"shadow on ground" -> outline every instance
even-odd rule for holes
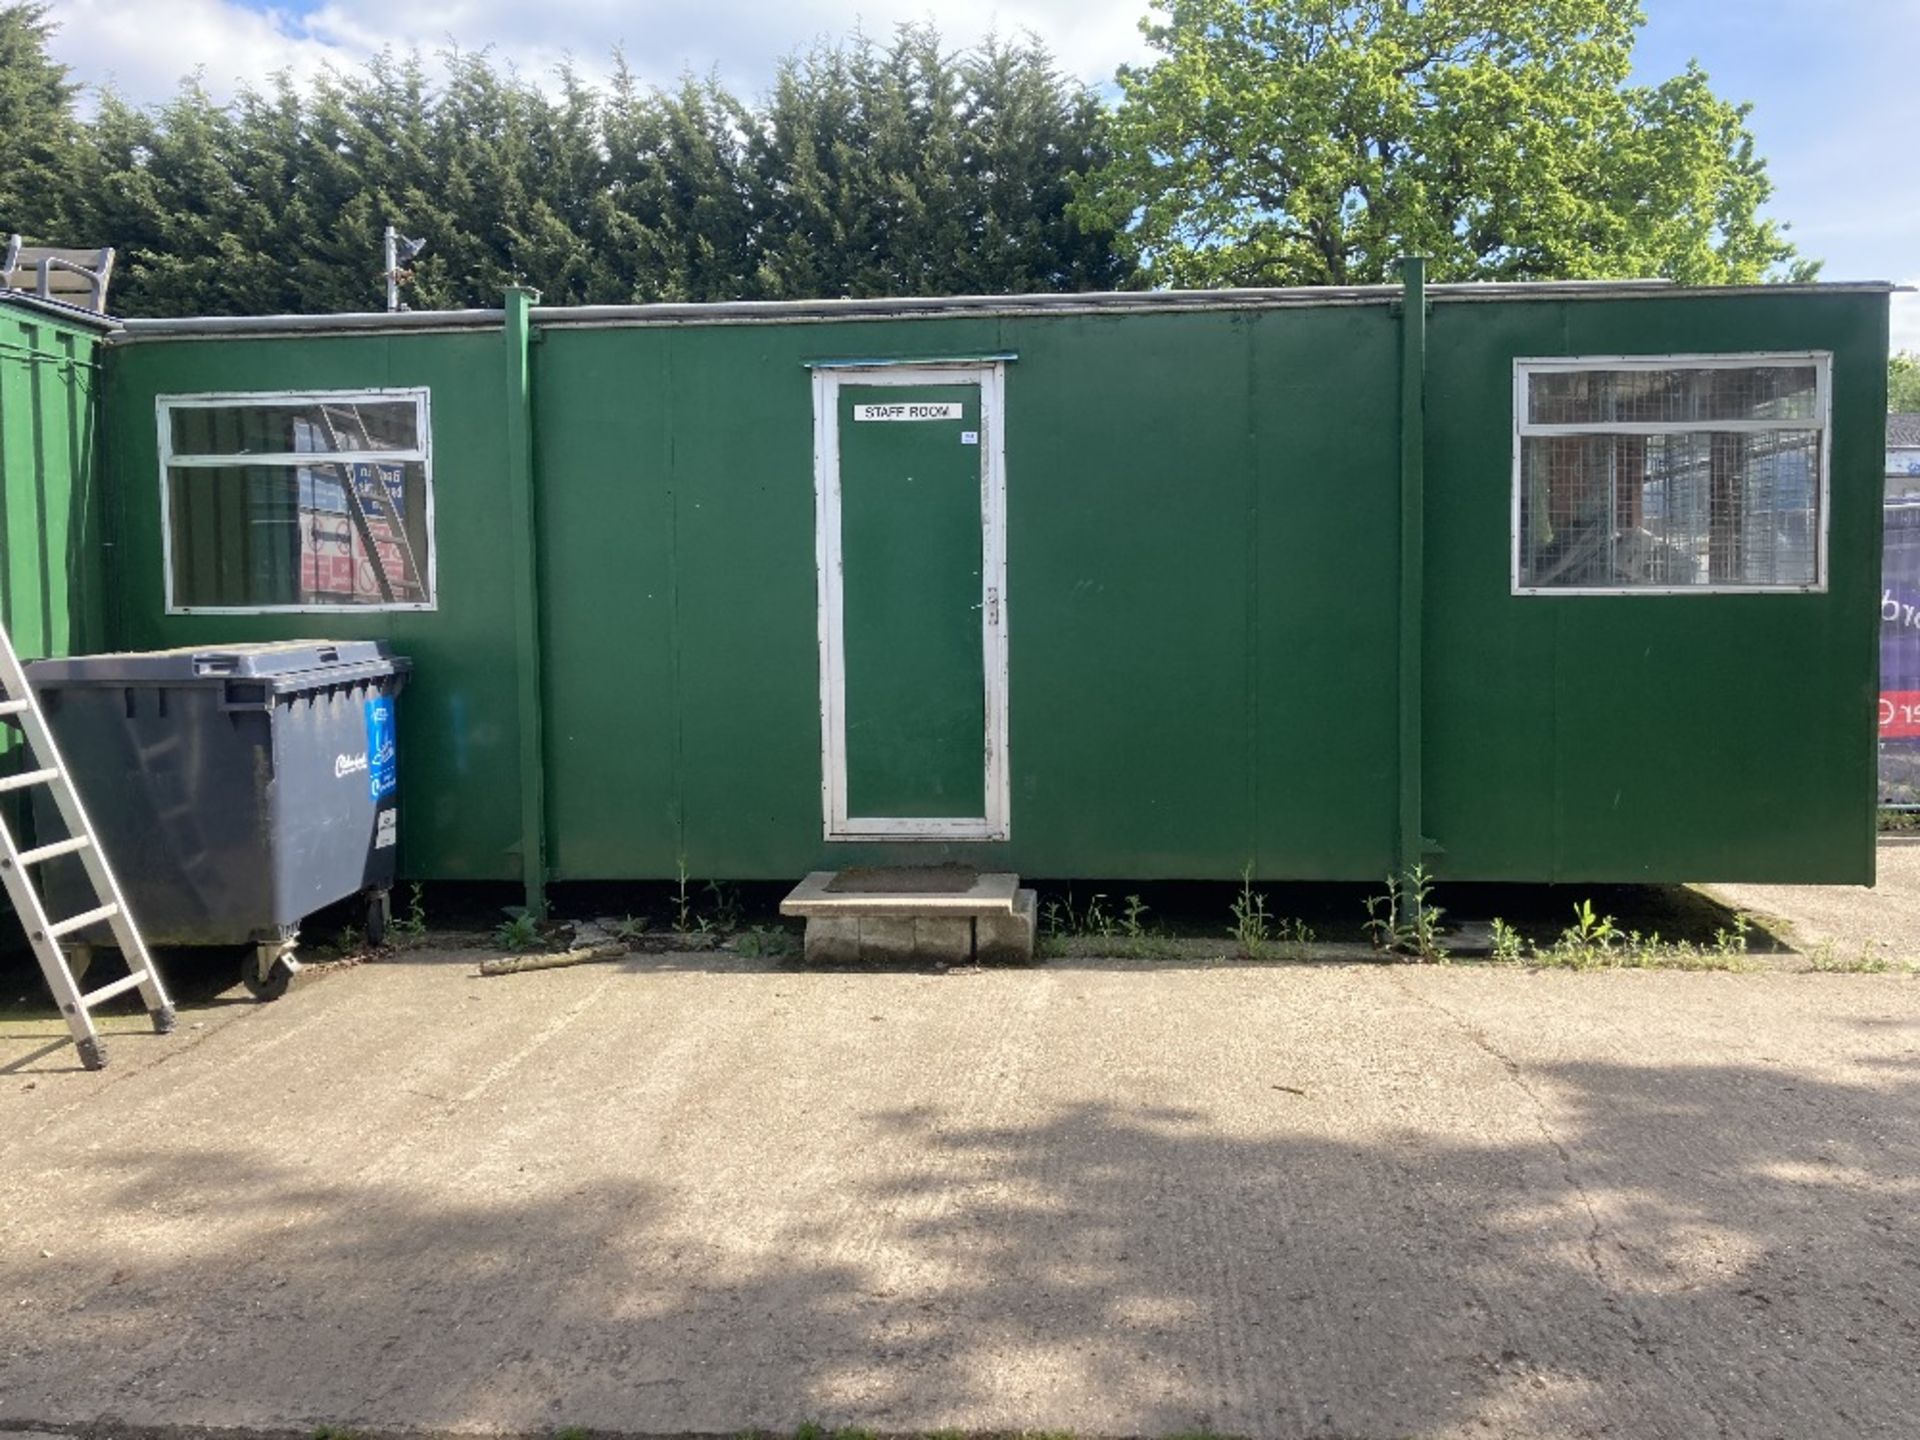
[[[464,1197],[441,1176],[388,1169],[351,1183],[265,1157],[249,1144],[90,1155],[94,1208],[173,1241],[146,1262],[96,1259],[84,1243],[14,1262],[0,1333],[0,1421],[335,1425],[717,1432],[814,1420],[896,1429],[945,1424],[1333,1436],[1436,1435],[1911,1435],[1920,1391],[1920,1240],[1912,1223],[1920,1076],[1910,1050],[1873,1084],[1810,1080],[1786,1068],[1565,1064],[1531,1071],[1497,1098],[1536,1116],[1524,1142],[1452,1144],[1415,1125],[1367,1144],[1340,1140],[1320,1094],[1233,1075],[1263,1090],[1257,1136],[1198,1106],[1068,1104],[1018,1127],[969,1122],[966,1104],[858,1109],[873,1143],[858,1171],[738,1169],[700,1229],[645,1153],[560,1156],[534,1140],[518,1171],[498,1153],[486,1189]]]

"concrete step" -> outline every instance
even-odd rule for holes
[[[1013,913],[1019,877],[1009,873],[978,873],[947,867],[864,868],[838,872],[811,872],[781,903],[782,914],[806,917],[861,917],[894,918],[972,916]]]
[[[864,962],[962,964],[971,962],[1024,963],[1032,960],[1037,923],[1037,896],[1010,873],[975,874],[950,867],[898,867],[809,873],[781,904],[781,913],[806,918],[805,957],[809,962],[829,964]]]

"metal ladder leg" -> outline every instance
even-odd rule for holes
[[[26,743],[30,768],[0,779],[0,793],[46,785],[67,829],[67,837],[22,850],[0,816],[0,875],[55,1000],[66,1020],[82,1061],[91,1070],[106,1064],[106,1054],[90,1012],[128,990],[138,989],[156,1031],[165,1033],[174,1029],[175,1010],[129,911],[8,634],[0,625],[0,716],[17,718]],[[83,992],[70,970],[62,943],[64,937],[78,935],[105,921],[129,968],[126,977]],[[92,909],[56,920],[50,918],[31,871],[49,861],[69,854],[80,861],[98,903]]]

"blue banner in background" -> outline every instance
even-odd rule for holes
[[[1920,805],[1920,503],[1900,503],[1885,507],[1881,618],[1879,723],[1879,783],[1881,804]]]
[[[405,467],[401,465],[357,464],[350,466],[353,483],[363,507],[371,506],[368,512],[372,518],[382,518],[386,512],[381,506],[390,507],[394,518],[405,519]]]
[[[397,789],[397,751],[394,723],[394,702],[391,696],[380,696],[365,701],[365,710],[368,746],[368,766],[371,797],[376,803]]]

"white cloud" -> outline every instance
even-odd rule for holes
[[[246,9],[224,0],[57,0],[50,15],[60,25],[51,48],[56,58],[71,67],[74,78],[90,85],[111,85],[127,98],[141,104],[164,99],[175,91],[183,76],[204,68],[205,83],[217,96],[231,94],[243,80],[261,83],[278,69],[311,74],[335,51],[319,40],[302,37],[283,17]]]
[[[1892,298],[1890,347],[1894,352],[1905,351],[1920,354],[1920,293],[1894,294]],[[1920,287],[1920,279],[1912,279],[1903,283]]]
[[[572,55],[589,74],[599,73],[617,44],[641,77],[667,84],[684,70],[716,70],[732,88],[755,95],[771,80],[776,58],[821,38],[841,37],[856,25],[883,37],[897,22],[935,20],[949,43],[971,44],[992,30],[1010,36],[1030,29],[1049,45],[1065,70],[1097,85],[1109,81],[1116,66],[1146,53],[1137,28],[1146,0],[1112,0],[1091,6],[1071,0],[947,0],[935,16],[922,0],[866,0],[857,15],[832,0],[669,0],[636,7],[631,0],[449,0],[427,7],[410,7],[387,0],[293,0],[263,9],[228,0],[54,0],[52,15],[61,25],[53,50],[83,83],[112,83],[131,100],[146,103],[170,96],[182,76],[204,66],[206,84],[217,96],[231,93],[242,80],[260,81],[280,67],[309,74],[327,60],[351,65],[384,46],[433,52],[453,43],[468,51],[488,48],[529,75],[544,75],[564,56]]]

